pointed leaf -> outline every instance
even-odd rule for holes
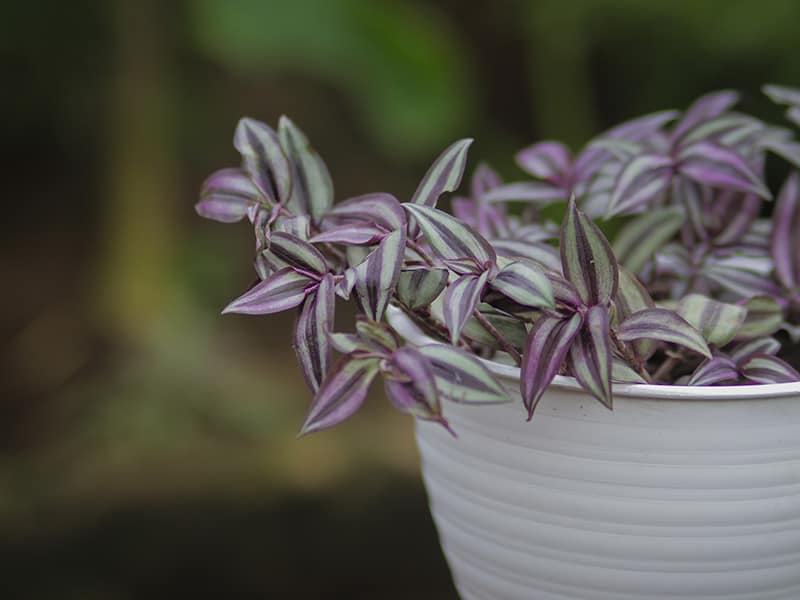
[[[379,370],[379,359],[353,359],[345,357],[338,361],[324,381],[311,405],[300,433],[303,435],[331,427],[345,420],[358,410],[366,398],[369,387]]]
[[[697,99],[688,109],[676,126],[672,134],[673,141],[679,140],[687,133],[701,123],[717,117],[729,109],[738,101],[739,97],[738,93],[730,90],[721,90],[723,91],[714,92],[707,94]]]
[[[764,94],[768,96],[770,100],[777,104],[780,104],[794,106],[800,106],[800,88],[795,88],[771,84],[767,84],[762,87]]]
[[[377,225],[385,228],[391,231],[402,228],[406,222],[405,214],[399,201],[389,193],[372,193],[355,197],[336,204],[328,213],[325,218],[341,220],[355,220]]]
[[[790,140],[769,138],[761,143],[762,147],[773,152],[797,168],[800,168],[800,143]]]
[[[703,276],[713,281],[734,294],[742,298],[747,298],[758,295],[781,296],[781,289],[771,278],[742,268],[724,266],[712,263],[703,267],[700,272]]]
[[[616,260],[608,241],[596,225],[578,209],[573,195],[570,201],[561,230],[560,242],[562,261],[565,276],[576,288],[584,303],[591,305],[608,302],[615,295],[618,284],[618,273]]]
[[[523,321],[486,303],[479,303],[478,310],[482,315],[503,337],[509,343],[516,349],[521,350],[524,346],[527,335],[527,330]],[[466,323],[461,333],[469,339],[494,349],[500,349],[501,347],[497,339],[473,316]]]
[[[612,356],[610,346],[609,321],[607,310],[604,305],[597,305],[589,308],[585,316],[582,327],[570,346],[569,355],[569,361],[572,373],[584,389],[608,408],[612,408],[611,370],[612,366]]]
[[[460,184],[466,164],[468,147],[473,143],[473,139],[462,139],[449,146],[433,163],[421,181],[411,200],[411,203],[430,207],[434,207],[442,193],[451,192],[457,189]]]
[[[374,349],[357,334],[347,333],[330,333],[329,331],[328,336],[331,347],[337,352],[344,355],[349,355],[357,352],[366,353],[371,353]]]
[[[741,306],[720,302],[699,294],[690,294],[679,301],[677,312],[702,333],[704,338],[710,343],[719,346],[723,346],[735,336],[745,319],[748,310]]]
[[[710,351],[702,335],[695,327],[682,317],[673,311],[661,308],[648,308],[637,312],[631,315],[624,320],[616,331],[616,335],[619,340],[627,342],[644,339],[649,339],[678,344],[710,358]]]
[[[388,371],[384,373],[386,393],[389,399],[398,410],[424,420],[442,420],[442,411],[433,368],[428,359],[416,349],[409,346],[399,348],[392,356]]]
[[[690,378],[687,384],[694,386],[702,386],[728,384],[736,384],[739,378],[739,374],[735,363],[729,358],[722,356],[718,356],[701,363]]]
[[[288,266],[311,273],[322,274],[329,270],[324,256],[311,243],[306,242],[291,234],[282,232],[273,232],[269,241],[269,247],[262,253],[273,269],[279,269]]]
[[[274,232],[283,232],[292,235],[305,241],[309,241],[311,224],[308,215],[297,215],[289,217],[281,215],[275,221],[273,226]]]
[[[650,201],[656,198],[668,188],[673,174],[673,160],[669,157],[656,154],[642,154],[629,161],[622,170],[617,178],[606,212],[605,218],[634,211]]]
[[[492,288],[521,305],[538,308],[555,308],[552,286],[548,278],[542,270],[525,261],[515,261],[503,267],[491,283]]]
[[[403,206],[409,214],[416,219],[432,251],[440,258],[452,260],[466,258],[474,259],[479,265],[492,264],[496,263],[496,256],[491,244],[466,224],[444,212],[434,208],[407,203]]]
[[[624,383],[644,384],[648,382],[623,360],[616,356],[612,356],[611,375],[611,382]]]
[[[554,141],[546,141],[535,144],[520,151],[515,158],[516,162],[523,170],[537,178],[552,181],[564,181],[569,174],[571,163],[570,151],[562,143]]]
[[[539,265],[544,269],[557,272],[561,272],[561,259],[558,249],[546,243],[518,241],[512,240],[495,240],[492,244],[498,255],[510,259],[525,259]]]
[[[483,195],[482,201],[490,203],[520,201],[524,201],[543,204],[547,204],[565,199],[569,196],[569,191],[560,185],[556,185],[543,182],[516,182],[498,186],[487,192]]]
[[[294,182],[292,190],[292,200],[302,207],[317,221],[326,213],[333,203],[333,184],[327,168],[324,162],[317,152],[313,149],[304,133],[287,116],[282,116],[279,121],[278,128],[278,134],[281,146],[285,154],[290,160],[294,167]]]
[[[766,337],[747,341],[737,345],[735,349],[730,352],[730,356],[734,361],[739,362],[755,354],[764,354],[775,355],[781,350],[781,345],[779,341],[772,337]]]
[[[310,241],[314,243],[329,243],[353,245],[375,245],[386,235],[386,231],[367,223],[350,223],[343,225],[330,228],[313,237]]]
[[[379,321],[383,318],[384,312],[395,289],[403,262],[406,238],[404,230],[397,230],[385,237],[376,250],[372,252],[358,268],[355,284],[356,297],[361,310],[372,320]]]
[[[783,321],[783,311],[781,305],[773,298],[766,296],[756,296],[747,300],[743,305],[746,310],[746,316],[735,337],[739,340],[759,338],[770,335],[779,329]]]
[[[796,172],[792,172],[784,184],[779,195],[772,220],[773,228],[771,239],[771,252],[775,265],[775,273],[779,281],[789,290],[800,286],[800,175]]]
[[[291,195],[292,186],[291,167],[281,147],[277,134],[265,124],[250,118],[242,118],[237,126],[234,138],[234,147],[241,153],[243,160],[243,167],[260,191],[273,203],[285,203]]]
[[[293,308],[302,303],[312,282],[307,276],[299,274],[291,268],[287,267],[278,271],[253,287],[244,294],[232,302],[223,310],[222,314],[233,313],[257,315],[275,313]]]
[[[444,321],[450,333],[451,343],[456,344],[460,337],[463,326],[472,315],[477,306],[486,287],[489,276],[489,270],[479,275],[467,274],[461,276],[448,286],[445,292],[443,304]]]
[[[743,376],[750,381],[763,384],[776,383],[786,383],[800,381],[800,374],[791,366],[784,361],[774,356],[766,354],[755,354],[740,364],[740,369]]]
[[[677,233],[684,221],[683,211],[676,207],[665,207],[652,210],[632,220],[621,229],[614,242],[613,249],[621,265],[635,273],[640,271],[659,249]]]
[[[393,353],[399,346],[399,341],[393,330],[383,323],[369,320],[362,317],[358,317],[356,323],[356,331],[360,338],[366,342],[372,345],[373,349],[377,350],[382,353]]]
[[[262,201],[262,196],[245,172],[240,169],[229,168],[217,171],[207,178],[202,187],[199,201],[195,206],[196,213],[205,218],[225,223],[238,222],[248,215],[249,209]]]
[[[684,148],[679,155],[678,172],[704,185],[715,187],[754,193],[766,199],[771,199],[771,194],[763,182],[738,153],[731,149],[708,142],[698,142]]]
[[[297,320],[295,331],[294,349],[306,380],[312,391],[316,392],[328,371],[331,357],[331,344],[328,334],[333,326],[334,316],[334,286],[332,274],[326,274],[321,280],[315,292],[307,296]]]
[[[523,358],[520,383],[523,401],[530,419],[541,396],[564,364],[570,347],[581,327],[582,321],[580,314],[576,313],[569,317],[542,316],[535,322],[529,333]]]
[[[480,361],[474,356],[451,346],[440,344],[423,345],[418,349],[430,362],[434,372],[437,388],[442,397],[451,401],[468,404],[491,404],[509,402],[510,398],[504,389]]]
[[[439,268],[430,268],[421,266],[402,269],[398,281],[396,291],[399,300],[409,308],[413,310],[430,305],[447,286],[449,275],[447,269]]]
[[[647,290],[636,277],[624,268],[619,268],[619,286],[614,299],[614,305],[616,309],[614,325],[641,310],[654,307],[655,305]],[[658,349],[658,343],[653,340],[641,339],[631,343],[632,349],[640,359],[645,360],[651,356]]]

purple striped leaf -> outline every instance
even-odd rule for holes
[[[357,334],[349,333],[333,333],[329,332],[328,335],[331,347],[337,352],[344,355],[351,355],[355,353],[373,353],[374,349]]]
[[[690,378],[687,384],[693,386],[728,385],[737,383],[739,378],[739,373],[735,362],[729,358],[724,356],[715,356],[715,357],[700,364]]]
[[[352,198],[336,204],[325,216],[330,219],[360,221],[380,226],[390,230],[395,230],[404,227],[407,219],[400,203],[393,195],[386,193],[371,193]]]
[[[478,164],[473,173],[470,183],[470,194],[475,199],[482,199],[483,195],[492,189],[502,184],[502,179],[498,173],[491,167],[487,164],[482,162]]]
[[[431,166],[421,181],[411,200],[411,203],[431,207],[435,207],[439,197],[444,193],[456,190],[460,184],[466,164],[468,150],[473,140],[468,138],[457,141],[444,150]]]
[[[549,280],[543,271],[532,264],[524,261],[515,261],[503,267],[491,283],[492,288],[521,305],[536,308],[554,308],[555,304],[552,287]]]
[[[275,232],[283,232],[292,235],[305,241],[309,241],[311,224],[308,215],[298,215],[290,217],[286,216],[281,216],[275,220],[273,228]]]
[[[466,274],[461,276],[447,287],[443,301],[443,313],[444,321],[450,333],[451,341],[454,345],[458,342],[464,325],[474,312],[486,288],[490,273],[486,271],[480,275]]]
[[[640,142],[650,138],[661,130],[665,124],[672,120],[678,115],[678,111],[670,110],[650,114],[621,124],[600,135],[598,139],[620,139],[635,142]],[[604,163],[609,155],[608,150],[590,143],[575,160],[574,170],[576,180],[584,182],[591,178]]]
[[[771,199],[771,195],[768,189],[755,172],[751,169],[740,155],[734,150],[708,142],[699,142],[683,148],[678,156],[679,161],[677,169],[680,173],[704,185],[753,193],[767,199]]]
[[[709,263],[701,269],[700,274],[741,298],[747,298],[758,295],[765,295],[779,297],[782,289],[769,277],[758,273],[731,266]]]
[[[800,168],[800,143],[790,140],[775,138],[768,138],[762,142],[761,146],[779,156],[797,168]]]
[[[407,346],[398,349],[393,355],[384,371],[385,389],[390,402],[400,411],[420,419],[443,422],[441,403],[437,388],[434,370],[428,359],[415,348]]]
[[[611,373],[611,382],[622,383],[644,384],[648,382],[622,359],[616,356],[612,356]]]
[[[294,349],[305,378],[310,388],[316,393],[329,368],[331,356],[331,343],[328,335],[333,325],[335,302],[333,276],[327,273],[321,280],[315,292],[308,295],[304,302],[295,326]]]
[[[374,245],[380,242],[386,234],[386,231],[368,223],[350,223],[343,225],[330,228],[313,237],[310,241],[314,243],[331,243],[361,246]]]
[[[383,323],[369,320],[362,317],[358,317],[356,323],[356,331],[359,337],[370,345],[380,353],[391,353],[398,349],[400,343],[394,331]]]
[[[523,357],[520,383],[523,402],[528,412],[528,420],[532,418],[534,410],[542,395],[564,363],[571,345],[582,325],[582,317],[578,312],[569,317],[542,316],[535,321],[528,337]]]
[[[362,311],[371,319],[375,321],[381,320],[391,297],[394,292],[399,276],[403,261],[406,240],[405,231],[401,229],[391,233],[384,238],[379,245],[356,270],[355,288],[357,301]]]
[[[205,218],[225,223],[238,222],[248,215],[250,210],[264,199],[246,173],[239,168],[220,169],[207,178],[202,187],[199,201],[195,206],[196,213]]]
[[[709,343],[722,347],[733,339],[744,322],[747,312],[745,307],[721,302],[699,294],[690,294],[679,301],[677,312],[700,332]]]
[[[301,271],[320,275],[328,271],[328,266],[323,254],[311,244],[291,234],[282,232],[273,232],[270,238],[268,248],[262,254],[273,269],[277,270],[289,266]]]
[[[242,156],[244,169],[258,188],[271,202],[282,204],[289,200],[292,190],[292,180],[290,164],[281,148],[279,139],[275,131],[265,124],[250,118],[243,118],[238,123],[234,138],[234,146]]]
[[[673,206],[651,210],[627,223],[618,233],[613,245],[614,252],[621,265],[635,273],[639,272],[663,245],[674,237],[683,224],[685,219],[683,211],[679,208]]]
[[[624,167],[617,178],[606,212],[605,218],[632,212],[638,209],[643,205],[660,196],[668,187],[673,175],[673,162],[670,157],[657,154],[641,154],[629,161]]]
[[[566,199],[569,195],[569,191],[565,188],[561,186],[543,182],[516,182],[498,186],[487,192],[483,195],[482,200],[489,203],[520,201],[545,204]]]
[[[707,94],[697,99],[687,110],[682,118],[677,124],[671,135],[673,142],[679,140],[690,131],[700,124],[719,116],[738,102],[739,97],[738,93],[728,90],[724,90]]]
[[[800,287],[800,177],[797,172],[792,172],[784,184],[778,196],[772,221],[773,225],[771,240],[771,252],[775,267],[775,273],[779,281],[789,290]]]
[[[584,389],[608,408],[612,408],[612,398],[611,379],[612,357],[610,345],[609,318],[605,305],[596,305],[589,308],[584,317],[584,321],[578,333],[570,346],[568,357],[572,373]]]
[[[618,339],[625,342],[647,339],[678,344],[710,358],[711,353],[701,333],[691,324],[681,316],[673,311],[661,308],[649,308],[639,311],[627,317],[615,332]]]
[[[493,404],[509,402],[510,398],[503,387],[476,357],[454,347],[441,344],[422,345],[419,350],[429,361],[433,369],[437,389],[442,398],[458,403],[471,404]]]
[[[561,259],[558,249],[550,245],[545,243],[510,240],[497,240],[492,242],[494,248],[498,255],[510,259],[525,259],[531,261],[545,269],[556,272],[561,272]]]
[[[572,312],[579,307],[582,303],[579,293],[575,286],[569,281],[557,273],[553,272],[546,273],[553,291],[554,299],[558,307],[566,308],[568,312]]]
[[[409,214],[414,217],[419,225],[430,248],[439,258],[447,260],[454,260],[467,258],[475,260],[481,266],[494,264],[496,260],[496,255],[490,243],[471,228],[461,221],[440,210],[426,206],[406,203],[403,206]]]
[[[313,148],[305,134],[286,116],[281,116],[278,126],[278,135],[282,149],[293,165],[293,181],[292,194],[288,205],[300,207],[302,213],[308,212],[315,221],[319,221],[329,209],[333,203],[334,192],[331,177],[323,160]]]
[[[232,302],[223,310],[222,314],[233,313],[257,315],[275,313],[293,308],[302,303],[313,283],[307,276],[298,273],[289,266],[278,271],[257,284],[241,296]]]
[[[771,84],[767,84],[762,87],[763,92],[773,103],[792,106],[800,106],[800,88],[795,88]]]
[[[619,286],[614,299],[615,313],[614,325],[638,311],[654,307],[655,305],[649,293],[636,276],[623,268],[619,268]],[[642,339],[631,343],[632,348],[636,355],[643,360],[649,358],[658,348],[657,341]]]
[[[309,409],[305,422],[301,428],[300,435],[304,435],[337,425],[351,416],[360,408],[366,398],[369,387],[379,370],[380,359],[369,358],[363,359],[356,359],[344,357],[337,362],[322,384]]]
[[[538,178],[561,184],[566,183],[571,167],[571,156],[569,150],[564,144],[554,141],[545,141],[530,146],[517,153],[515,160],[522,170]]]
[[[688,132],[681,142],[683,146],[702,141],[713,141],[722,145],[735,147],[752,142],[756,136],[763,134],[766,127],[764,123],[759,120],[747,115],[735,113],[727,113],[705,122]]]
[[[608,302],[615,295],[618,284],[618,272],[616,259],[607,240],[598,227],[579,210],[573,195],[569,202],[568,209],[561,228],[560,245],[564,275],[576,288],[583,302],[590,305]]]
[[[779,329],[783,321],[783,310],[781,306],[774,298],[767,296],[755,296],[742,303],[746,311],[745,319],[736,332],[735,339],[743,340],[763,338],[772,334]]]
[[[772,337],[765,337],[748,341],[738,344],[730,353],[730,357],[738,363],[751,356],[757,354],[764,354],[775,355],[781,350],[781,345],[779,341]]]
[[[739,365],[740,370],[743,376],[748,380],[752,382],[761,384],[780,383],[786,383],[800,381],[800,373],[787,363],[779,358],[768,354],[754,354]]]
[[[447,285],[449,277],[448,269],[419,266],[402,269],[397,283],[396,292],[398,299],[409,308],[413,310],[428,306],[437,298]]]
[[[524,346],[527,335],[527,330],[523,321],[506,311],[495,308],[494,304],[499,303],[493,301],[493,304],[480,303],[477,310],[481,313],[482,317],[490,323],[511,346],[520,351]],[[466,323],[461,332],[466,338],[498,351],[503,348],[496,338],[473,316]]]
[[[753,222],[761,212],[762,198],[754,194],[743,194],[726,190],[719,193],[714,204],[719,213],[720,228],[714,237],[714,243],[719,246],[735,244],[741,241],[742,237],[750,228]]]

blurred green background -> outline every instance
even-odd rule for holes
[[[3,598],[128,600],[142,598],[455,598],[427,509],[410,420],[393,412],[377,390],[364,410],[340,429],[297,440],[295,436],[309,398],[290,348],[291,318],[219,317],[219,309],[251,283],[251,232],[246,225],[226,227],[196,218],[192,207],[201,181],[213,170],[238,163],[230,141],[237,118],[245,114],[274,124],[284,111],[300,124],[330,165],[339,199],[378,189],[407,199],[439,150],[458,137],[475,136],[471,164],[486,158],[509,177],[517,177],[512,152],[540,137],[558,136],[574,146],[618,120],[658,109],[681,107],[703,92],[722,87],[742,89],[745,107],[768,119],[781,114],[758,96],[763,81],[800,85],[800,4],[795,0],[584,0],[438,0],[185,0],[45,1],[5,3],[0,42],[5,85],[0,98],[5,166],[0,311],[0,592]]]

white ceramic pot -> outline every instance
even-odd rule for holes
[[[518,401],[504,406],[473,407],[447,403],[444,411],[459,439],[454,439],[438,425],[419,422],[417,436],[431,508],[456,585],[463,600],[612,600],[641,599],[800,600],[800,383],[712,388],[641,385],[614,386],[614,411],[609,411],[581,391],[573,379],[559,377],[542,399],[531,422],[527,422],[518,391],[519,369],[494,364],[490,367]],[[412,344],[426,341],[409,322],[393,314],[392,322]]]

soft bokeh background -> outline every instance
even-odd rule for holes
[[[768,119],[780,114],[757,94],[762,81],[800,85],[800,4],[795,0],[603,0],[581,1],[411,0],[47,0],[6,3],[0,29],[4,165],[0,313],[0,596],[11,599],[266,598],[455,598],[426,506],[409,419],[396,415],[376,392],[363,412],[336,431],[294,439],[309,398],[289,347],[292,318],[219,317],[219,309],[251,283],[251,233],[246,225],[222,226],[196,218],[192,207],[200,183],[211,170],[238,162],[230,140],[239,115],[275,122],[284,111],[305,129],[330,166],[339,199],[381,189],[407,199],[437,151],[458,137],[475,136],[472,152],[514,177],[512,152],[540,137],[557,136],[575,145],[623,117],[685,105],[700,93],[725,86],[743,90],[745,107]]]

